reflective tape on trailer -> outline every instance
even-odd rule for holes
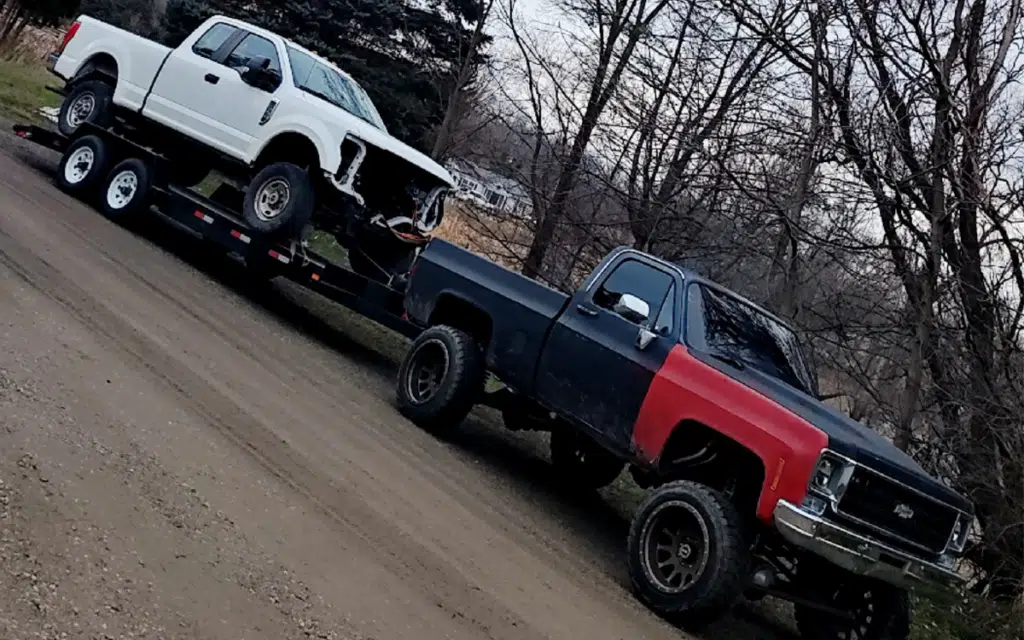
[[[251,243],[251,238],[237,230],[231,230],[231,236],[241,241],[246,244]]]
[[[194,216],[199,219],[208,224],[212,224],[215,220],[210,216],[199,210],[194,211]]]
[[[292,261],[287,257],[274,250],[269,251],[270,258],[271,257],[285,264],[288,264]]]

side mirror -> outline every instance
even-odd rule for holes
[[[263,57],[253,57],[248,60],[246,64],[238,69],[243,81],[251,86],[268,91],[272,91],[276,89],[281,79],[279,72],[270,68],[270,59]]]
[[[626,293],[621,296],[618,302],[614,306],[613,311],[617,314],[633,323],[642,324],[648,320],[650,312],[650,308],[648,303],[631,294]]]

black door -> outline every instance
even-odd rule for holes
[[[638,256],[628,255],[610,269],[607,275],[576,295],[553,329],[541,361],[538,378],[538,395],[546,405],[592,429],[595,436],[623,452],[630,451],[633,426],[654,375],[660,369],[676,340],[678,311],[676,292],[682,290],[677,275]],[[652,332],[655,336],[641,348],[641,329]]]

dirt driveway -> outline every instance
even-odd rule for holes
[[[657,639],[683,637],[636,604],[628,592],[621,558],[626,521],[606,500],[571,498],[554,490],[537,440],[513,438],[475,418],[454,442],[442,443],[415,429],[393,411],[388,337],[285,285],[245,292],[239,268],[182,259],[197,248],[178,231],[160,224],[129,232],[55,190],[49,178],[55,160],[3,134],[0,155],[0,639],[41,638],[270,638],[418,639],[450,638]],[[778,638],[761,623],[732,621],[707,637]]]

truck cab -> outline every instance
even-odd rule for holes
[[[842,638],[858,627],[860,638],[907,637],[907,591],[922,586],[958,584],[957,560],[963,552],[975,515],[971,503],[936,479],[885,438],[820,401],[815,373],[795,331],[783,319],[700,275],[631,248],[613,250],[572,295],[561,294],[452,245],[434,239],[420,257],[406,295],[407,315],[426,329],[410,348],[399,372],[398,405],[414,421],[435,431],[453,428],[475,403],[501,407],[511,428],[551,431],[551,459],[565,476],[592,490],[611,483],[627,465],[639,485],[652,490],[636,511],[628,543],[630,573],[637,596],[658,613],[695,622],[719,615],[741,594],[779,596],[797,602],[798,624],[808,638]],[[503,389],[485,394],[482,382],[487,371],[502,381]]]

